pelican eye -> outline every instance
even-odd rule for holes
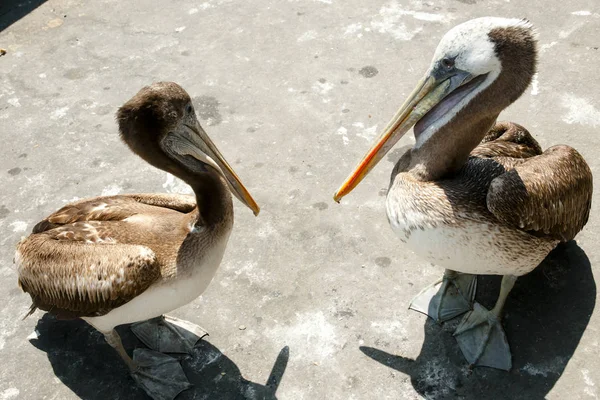
[[[455,62],[453,59],[447,58],[443,58],[441,62],[443,66],[447,69],[451,69],[454,68],[455,64]]]
[[[191,114],[193,113],[193,108],[191,104],[188,104],[186,107],[186,113]]]

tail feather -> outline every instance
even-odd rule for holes
[[[31,315],[37,310],[37,306],[34,304],[32,304],[28,312],[22,319],[23,320],[24,320]]]

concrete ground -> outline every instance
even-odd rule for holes
[[[593,311],[598,299],[594,275],[599,269],[600,200],[596,195],[590,221],[577,240],[557,248],[536,271],[519,280],[507,303],[505,325],[514,356],[511,373],[482,368],[470,372],[451,334],[458,321],[439,326],[406,307],[416,292],[442,275],[440,269],[417,258],[394,237],[385,217],[384,198],[392,165],[413,140],[408,134],[355,191],[338,206],[331,196],[425,71],[440,37],[455,24],[478,16],[528,17],[539,29],[539,74],[526,94],[500,117],[526,125],[544,147],[564,142],[579,149],[599,177],[600,79],[600,5],[597,0],[371,0],[150,1],[4,0],[0,6],[0,46],[8,52],[0,58],[0,185],[0,399],[145,399],[102,336],[80,321],[57,321],[39,312],[21,322],[31,300],[19,290],[12,260],[16,243],[36,222],[70,200],[98,195],[134,192],[189,192],[184,184],[142,162],[119,141],[113,113],[142,86],[158,80],[176,80],[191,94],[204,127],[228,158],[263,209],[258,218],[236,201],[236,223],[222,266],[204,296],[172,314],[202,325],[211,334],[183,364],[195,388],[182,394],[181,399],[475,399],[584,399],[600,397],[600,318]],[[478,300],[490,307],[499,287],[498,278],[481,277]],[[123,327],[124,344],[129,351],[141,344]]]

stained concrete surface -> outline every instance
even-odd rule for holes
[[[333,193],[425,71],[439,38],[454,25],[477,16],[529,17],[540,33],[539,73],[527,93],[500,116],[527,126],[544,147],[560,143],[571,144],[585,156],[595,175],[599,175],[600,82],[597,78],[600,40],[600,6],[596,0],[562,1],[497,0],[249,1],[56,0],[21,2],[3,0],[0,9],[0,47],[8,51],[0,60],[0,137],[3,143],[0,164],[0,399],[144,399],[118,358],[99,334],[80,321],[57,321],[39,312],[21,322],[31,301],[18,289],[12,260],[15,244],[42,217],[75,198],[130,192],[187,192],[185,184],[145,164],[120,144],[113,115],[118,107],[142,86],[157,80],[176,80],[192,95],[202,124],[238,172],[262,208],[259,218],[236,202],[236,223],[222,266],[204,296],[172,314],[203,325],[211,335],[182,363],[195,388],[181,395],[181,399],[447,399],[592,399],[600,396],[599,317],[593,311],[598,298],[594,277],[598,270],[600,219],[596,195],[589,224],[576,240],[556,249],[535,272],[519,280],[507,303],[505,325],[514,356],[512,372],[468,368],[451,334],[458,321],[439,326],[407,308],[410,299],[423,287],[438,278],[442,270],[417,258],[394,237],[385,218],[384,199],[391,167],[413,140],[408,134],[356,190],[339,205],[330,200]],[[490,307],[500,286],[496,277],[481,277],[477,299]],[[124,326],[120,329],[128,351],[140,345]]]

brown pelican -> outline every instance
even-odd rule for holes
[[[443,37],[436,50],[430,67],[417,87],[384,130],[373,146],[333,197],[337,201],[350,192],[405,133],[414,125],[415,145],[401,157],[393,170],[386,202],[387,216],[394,231],[416,254],[446,269],[442,279],[424,290],[412,302],[410,307],[442,322],[468,311],[454,334],[468,363],[509,370],[512,364],[510,350],[500,322],[502,307],[517,278],[533,270],[559,242],[571,240],[587,222],[591,203],[592,177],[589,167],[577,151],[565,145],[551,147],[544,152],[526,130],[515,124],[498,124],[492,129],[500,112],[519,97],[529,84],[536,70],[536,40],[532,25],[527,20],[496,18],[478,18],[456,26]],[[477,303],[472,306],[476,287],[476,274],[503,275],[500,293],[495,307],[489,311]]]
[[[60,318],[82,318],[97,329],[124,360],[136,380],[154,399],[171,399],[190,386],[177,360],[160,352],[188,353],[203,333],[200,328],[190,323],[161,316],[190,302],[202,294],[212,279],[221,261],[233,224],[233,205],[230,191],[257,216],[259,208],[238,177],[199,124],[189,95],[176,83],[160,82],[142,89],[118,110],[117,118],[121,137],[130,149],[152,165],[179,177],[192,187],[196,197],[173,194],[135,194],[98,197],[70,203],[49,216],[35,226],[31,235],[18,244],[15,258],[21,288],[30,295],[33,303],[29,315],[37,308],[50,312]],[[146,321],[132,325],[133,332],[145,343],[156,351],[135,349],[133,359],[128,356],[114,327],[122,324]]]

